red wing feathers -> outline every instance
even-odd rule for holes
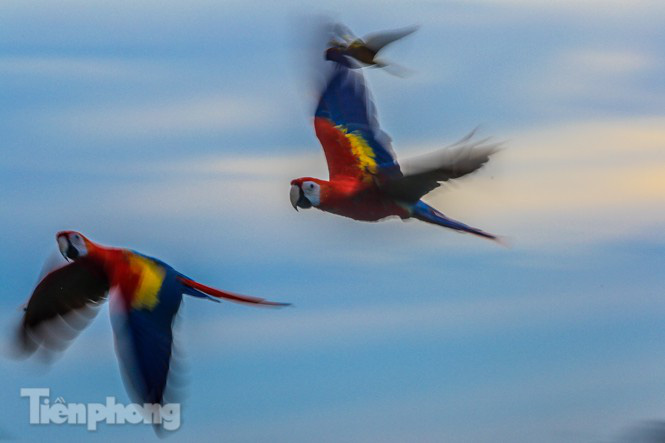
[[[205,293],[211,296],[228,300],[239,303],[244,303],[257,305],[278,307],[281,306],[288,306],[291,304],[287,303],[272,302],[261,298],[241,295],[219,290],[215,288],[207,286],[190,279],[180,276],[178,278],[184,285]]]

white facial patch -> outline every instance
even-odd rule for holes
[[[72,234],[70,237],[70,241],[73,247],[78,251],[79,255],[79,257],[85,256],[87,253],[87,249],[85,243],[83,239],[80,235],[76,234]]]
[[[68,235],[69,244],[78,252],[78,257],[84,257],[87,253],[87,248],[84,239],[78,233],[72,233]],[[61,248],[62,251],[62,245]],[[64,247],[67,248],[67,246]]]
[[[305,196],[310,202],[314,206],[318,206],[320,202],[320,187],[317,183],[310,181],[303,182],[301,187]]]

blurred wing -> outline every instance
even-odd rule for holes
[[[390,137],[380,129],[376,117],[376,113],[361,72],[336,63],[331,76],[322,92],[316,109],[314,122],[316,134],[322,145],[327,160],[330,178],[349,177],[369,180],[373,176],[379,174],[384,167],[395,168],[397,164],[390,142]]]
[[[378,185],[384,192],[396,199],[407,202],[415,202],[432,190],[440,186],[440,182],[458,178],[473,172],[482,167],[499,148],[500,143],[488,143],[489,138],[474,142],[470,141],[474,133],[474,131],[461,140],[450,146],[441,150],[403,161],[401,175],[394,175]]]
[[[123,313],[114,313],[112,322],[116,346],[116,350],[126,386],[131,398],[138,403],[163,404],[168,379],[171,365],[171,359],[173,352],[173,323],[177,310],[170,315],[157,315],[145,310],[133,310]]]
[[[413,33],[418,29],[418,26],[413,26],[391,31],[369,34],[364,38],[365,46],[377,53],[379,51],[384,47],[389,44]]]
[[[173,269],[156,260],[132,252],[128,257],[131,271],[138,281],[131,294],[123,294],[114,301],[112,321],[117,353],[127,389],[134,400],[141,403],[162,404],[170,373],[173,350],[173,324],[182,299],[181,288],[176,280]]]
[[[32,353],[40,346],[54,350],[64,349],[89,322],[95,315],[97,306],[104,301],[109,289],[108,279],[103,269],[89,259],[81,258],[47,274],[37,285],[24,309],[24,315],[20,326],[17,346],[25,353]]]

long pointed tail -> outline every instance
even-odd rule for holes
[[[475,235],[502,243],[501,238],[474,227],[469,226],[461,222],[448,218],[444,214],[428,205],[422,201],[419,201],[414,208],[412,216],[413,217],[425,222],[445,227],[459,231],[470,233]]]
[[[291,303],[285,303],[273,302],[260,298],[236,294],[230,292],[222,291],[212,287],[207,286],[195,281],[182,276],[177,277],[182,284],[188,288],[196,290],[213,297],[225,299],[239,303],[244,303],[265,306],[278,307],[287,306]]]

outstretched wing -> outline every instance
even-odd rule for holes
[[[365,180],[371,180],[373,176],[379,175],[382,169],[398,167],[391,145],[389,136],[379,128],[375,109],[361,71],[353,70],[342,64],[336,63],[332,73],[320,96],[314,119],[315,130],[324,150],[331,179],[350,177]]]
[[[140,309],[123,312],[115,312],[112,317],[112,322],[117,353],[125,384],[131,398],[138,403],[165,404],[165,394],[171,371],[173,350],[173,325],[178,308],[167,312],[154,312],[144,309]]]
[[[475,171],[488,161],[490,156],[496,152],[501,144],[497,143],[490,143],[488,138],[477,141],[471,141],[475,131],[449,147],[402,162],[402,169],[400,173],[389,176],[378,185],[387,194],[398,200],[411,203],[416,202],[423,196],[439,186],[441,182],[461,177]]]
[[[105,300],[110,285],[104,269],[87,258],[81,258],[49,273],[40,281],[24,308],[24,314],[19,329],[16,343],[19,351],[29,355],[41,347],[49,350],[62,350],[70,343],[95,315],[98,305]]]
[[[363,39],[366,46],[375,52],[377,52],[387,45],[395,41],[414,33],[418,28],[418,26],[413,26],[405,28],[389,31],[379,32],[367,35]]]

